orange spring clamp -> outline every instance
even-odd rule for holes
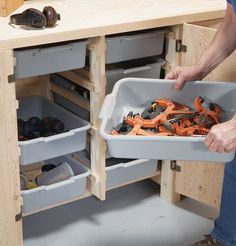
[[[112,135],[130,135],[153,136],[176,136],[174,135],[183,136],[207,135],[209,132],[212,125],[219,123],[219,119],[221,114],[221,110],[219,105],[209,102],[207,98],[197,97],[194,102],[194,105],[197,111],[193,111],[190,107],[165,99],[158,99],[152,103],[151,107],[146,108],[143,112],[141,116],[138,114],[134,116],[132,112],[128,114],[128,116],[124,117],[123,123],[119,124],[117,128],[112,130]]]

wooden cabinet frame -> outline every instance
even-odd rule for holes
[[[183,40],[185,28],[182,24],[186,21],[189,22],[207,19],[214,19],[222,17],[224,13],[224,5],[218,5],[219,7],[215,9],[215,3],[208,2],[207,8],[197,0],[181,17],[178,13],[169,17],[159,15],[146,19],[153,13],[151,9],[142,18],[134,16],[134,20],[128,19],[126,25],[122,22],[118,24],[114,23],[109,28],[106,23],[100,27],[94,26],[87,29],[80,26],[81,22],[68,26],[59,26],[55,31],[35,32],[31,36],[30,32],[25,31],[24,35],[15,38],[8,26],[8,20],[2,19],[1,25],[4,37],[0,37],[0,89],[1,93],[0,100],[0,154],[1,158],[0,165],[1,174],[0,183],[0,245],[23,245],[21,213],[21,206],[23,202],[20,193],[19,170],[19,150],[17,142],[17,125],[16,110],[18,106],[16,96],[25,96],[29,93],[43,95],[50,97],[50,86],[48,76],[40,77],[40,84],[37,78],[30,78],[23,81],[14,81],[14,65],[13,49],[70,40],[88,38],[90,41],[89,49],[90,57],[90,72],[81,71],[79,83],[90,90],[91,94],[91,98],[90,105],[86,104],[84,107],[90,107],[90,115],[92,126],[90,133],[91,137],[91,166],[92,174],[90,178],[91,182],[91,193],[87,193],[85,197],[92,194],[103,200],[105,199],[105,182],[106,178],[105,171],[105,142],[98,136],[99,122],[98,116],[105,94],[105,35],[124,32],[155,28],[166,26],[171,30],[167,37],[166,58],[168,62],[167,70],[174,66],[183,64],[183,52],[176,52],[176,40]],[[181,178],[176,171],[170,169],[170,161],[163,161],[162,166],[161,177],[155,178],[161,185],[161,197],[171,202],[177,202],[180,198],[180,194],[188,195],[181,187]],[[32,91],[24,91],[23,86],[33,88]],[[183,0],[183,3],[177,3],[185,6],[188,1]],[[41,32],[44,38],[39,41],[39,36]],[[166,6],[169,14],[170,6]],[[32,3],[26,3],[30,8]],[[187,54],[190,48],[187,44]],[[151,1],[154,4],[160,4],[159,1],[155,3]],[[138,0],[137,5],[142,4]],[[128,11],[123,5],[124,11]],[[179,161],[177,165],[183,165]],[[109,4],[114,4],[109,1]]]

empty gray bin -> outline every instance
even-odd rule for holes
[[[88,168],[81,164],[76,160],[69,156],[64,156],[45,161],[44,163],[56,164],[57,165],[63,162],[67,162],[70,166],[74,172],[75,176],[63,181],[46,186],[40,186],[34,189],[26,190],[21,191],[23,199],[23,204],[22,213],[31,213],[36,212],[39,210],[65,202],[68,200],[75,199],[83,195],[87,192],[87,179],[91,172]]]
[[[149,103],[158,98],[164,98],[188,105],[192,107],[194,99],[198,96],[206,96],[209,100],[218,104],[224,109],[224,120],[230,119],[236,111],[236,84],[232,83],[216,82],[188,82],[182,91],[173,90],[173,81],[146,79],[127,78],[119,81],[114,88],[112,94],[106,96],[100,115],[102,121],[100,131],[101,136],[107,141],[107,145],[111,156],[118,158],[145,158],[156,159],[179,160],[196,160],[203,161],[226,162],[231,161],[234,157],[234,153],[214,153],[209,151],[204,144],[204,137],[155,136],[114,136],[110,135],[111,130],[119,123],[122,122],[123,117],[131,111],[137,113],[141,113],[144,108],[151,104]]]
[[[43,47],[28,49],[24,49],[13,51],[16,58],[15,75],[16,79],[19,79],[34,76],[48,74],[52,73],[80,68],[84,67],[85,63],[86,51],[86,46],[89,41],[80,41],[76,42],[73,42],[65,44],[55,45],[48,47]]]
[[[163,50],[164,38],[165,30],[158,30],[156,31],[152,31],[144,33],[134,34],[129,34],[118,36],[106,37],[106,64],[109,64],[124,61],[141,58],[153,56],[161,54]]]
[[[46,137],[42,137],[30,140],[24,141],[19,141],[19,146],[21,151],[20,160],[20,165],[26,165],[32,163],[67,154],[76,152],[84,149],[86,145],[87,131],[90,127],[90,124],[86,121],[62,108],[44,97],[36,96],[34,97],[25,98],[19,101],[19,108],[17,112],[17,117],[27,121],[31,117],[35,116],[40,118],[49,117],[55,117],[63,122],[65,127],[65,132],[57,135]]]
[[[158,167],[158,161],[156,160],[142,159],[123,159],[109,158],[107,159],[106,160],[106,165],[105,169],[106,173],[106,190],[108,190],[119,187],[123,185],[124,185],[144,179],[152,177],[157,175],[159,170]],[[87,159],[87,154],[83,151],[82,151],[78,153],[79,159],[89,167],[90,167],[90,162],[88,158]]]
[[[143,179],[152,177],[156,175],[157,175],[158,167],[157,160],[141,159],[136,159],[138,160],[134,160],[127,162],[122,162],[118,164],[109,165],[109,163],[106,167],[106,188],[107,190],[115,188],[120,186],[123,185]]]
[[[144,64],[146,65],[134,67],[126,69],[122,68],[106,70],[106,77],[107,81],[106,86],[106,94],[110,94],[112,90],[115,83],[119,80],[126,77],[152,78],[156,78],[156,79],[160,78],[160,76],[161,66],[165,64],[164,60],[160,58],[155,58],[155,62]]]

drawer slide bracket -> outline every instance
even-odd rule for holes
[[[17,222],[21,220],[22,220],[23,217],[22,212],[22,206],[20,212],[20,213],[15,216],[15,221]]]
[[[176,44],[175,51],[178,52],[187,52],[187,46],[182,44],[182,40],[176,40]]]
[[[175,160],[171,160],[170,163],[170,169],[173,171],[181,172],[181,168],[178,164],[177,166],[177,161]]]
[[[15,74],[10,74],[12,75],[8,75],[8,82],[11,83],[15,81]]]

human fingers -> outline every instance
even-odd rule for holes
[[[185,85],[186,81],[183,76],[180,75],[177,79],[174,84],[174,89],[179,90],[183,89],[184,85]]]
[[[236,150],[236,146],[235,145],[231,143],[232,144],[227,145],[224,149],[224,152],[228,153],[232,152]]]
[[[174,72],[172,71],[168,73],[165,77],[165,79],[173,80],[174,78]]]
[[[208,147],[208,149],[212,152],[217,152],[217,151],[219,147],[220,146],[221,146],[219,142],[219,140],[218,142],[215,138]]]
[[[218,153],[222,153],[226,151],[225,150],[223,146],[221,145],[219,145],[217,151]]]
[[[210,132],[206,137],[205,142],[204,142],[207,148],[209,148],[209,147],[213,141],[214,139],[213,134]]]

